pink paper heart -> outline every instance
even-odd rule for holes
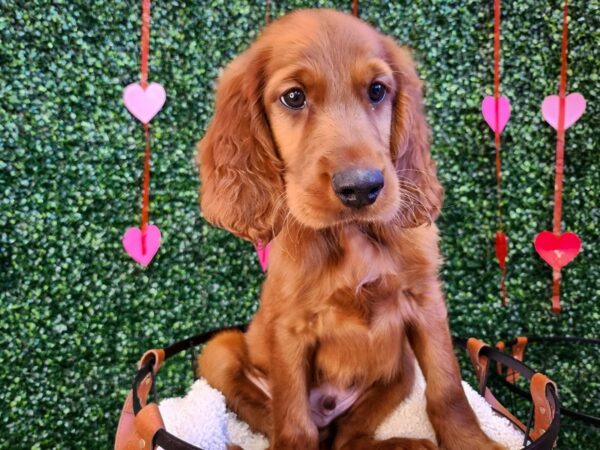
[[[132,83],[125,88],[123,94],[123,99],[126,107],[132,115],[145,124],[149,123],[154,116],[162,109],[166,99],[166,93],[163,87],[157,83],[150,83],[145,89],[138,83]]]
[[[585,111],[586,105],[586,101],[582,94],[576,92],[570,94],[565,97],[565,108],[564,129],[566,130],[576,122],[582,115]],[[545,98],[542,104],[542,114],[544,118],[554,129],[558,129],[558,123],[560,99],[558,95],[550,95]]]
[[[500,96],[498,99],[498,130],[496,130],[496,101],[494,96],[486,96],[482,102],[481,108],[483,117],[487,123],[494,132],[497,131],[501,133],[505,127],[511,115],[511,109],[510,100],[504,96]]]
[[[580,251],[581,247],[581,241],[577,234],[571,232],[567,232],[558,236],[549,231],[543,231],[536,236],[534,243],[535,248],[539,255],[555,270],[559,270],[574,259]]]
[[[271,247],[271,241],[265,245],[259,241],[255,246],[256,251],[258,258],[260,266],[263,272],[266,272],[267,268],[268,268],[269,258]]]
[[[145,267],[149,264],[157,252],[160,245],[161,235],[159,228],[154,225],[148,225],[145,230],[145,237],[139,227],[131,227],[126,230],[122,240],[125,251],[138,263]],[[142,238],[145,238],[145,247],[142,243]]]

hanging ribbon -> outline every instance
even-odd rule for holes
[[[353,0],[352,5],[352,14],[356,17],[358,17],[358,0]]]
[[[268,25],[270,22],[270,0],[265,0],[265,25]]]
[[[498,228],[495,238],[495,249],[496,255],[501,271],[501,280],[500,285],[502,301],[503,306],[507,304],[507,293],[505,281],[507,269],[506,266],[506,260],[508,252],[508,240],[503,230],[502,207],[501,174],[501,134],[510,117],[511,111],[510,100],[506,97],[500,95],[500,38],[501,4],[500,0],[494,0],[494,95],[485,97],[481,106],[483,118],[494,132],[497,199]]]
[[[561,60],[561,70],[558,96],[554,95],[546,97],[542,104],[542,113],[544,118],[557,132],[555,176],[553,226],[553,232],[543,231],[537,235],[534,244],[536,251],[553,268],[552,305],[552,311],[557,314],[561,312],[560,294],[561,269],[576,257],[581,247],[581,239],[574,233],[561,233],[563,176],[564,166],[565,130],[579,119],[585,110],[585,99],[579,92],[566,95],[567,85],[568,29],[568,0],[564,1],[563,16]]]
[[[150,145],[150,128],[149,123],[152,119],[162,108],[166,99],[166,93],[163,87],[157,83],[148,83],[149,65],[150,19],[150,0],[142,0],[142,13],[140,71],[140,82],[128,85],[123,92],[123,100],[128,111],[143,124],[145,143],[144,166],[142,188],[142,207],[140,228],[132,227],[127,229],[122,240],[126,252],[137,262],[143,266],[147,266],[152,260],[160,245],[161,235],[159,228],[148,223],[149,213],[150,167],[151,158]]]

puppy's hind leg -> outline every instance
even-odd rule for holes
[[[266,393],[254,382],[247,376],[254,372],[249,361],[246,343],[243,334],[236,330],[228,330],[218,334],[207,343],[198,359],[198,375],[206,379],[209,385],[222,392],[226,399],[227,406],[249,425],[253,431],[269,435],[272,427],[272,418],[270,400]]]

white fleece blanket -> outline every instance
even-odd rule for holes
[[[201,379],[195,382],[185,397],[164,399],[159,406],[167,431],[192,444],[207,450],[226,450],[226,444],[230,442],[240,445],[244,450],[267,450],[269,441],[262,435],[253,433],[247,424],[243,422],[233,413],[227,410],[223,395],[208,385],[205,380]],[[376,433],[376,438],[383,439],[393,437],[426,438],[436,443],[435,434],[426,412],[425,381],[421,372],[417,370],[413,391],[390,415],[379,427]],[[482,429],[492,439],[505,445],[508,450],[523,449],[523,433],[514,426],[510,421],[494,412],[491,407],[473,388],[463,381],[463,386],[469,402],[477,416]]]

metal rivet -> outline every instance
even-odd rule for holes
[[[539,409],[541,414],[545,414],[546,411],[544,407],[540,407]]]
[[[144,448],[145,447],[145,443],[144,439],[140,439],[139,442],[139,446],[140,448]]]
[[[544,434],[546,431],[546,430],[542,428],[541,430],[540,428],[540,434]]]

